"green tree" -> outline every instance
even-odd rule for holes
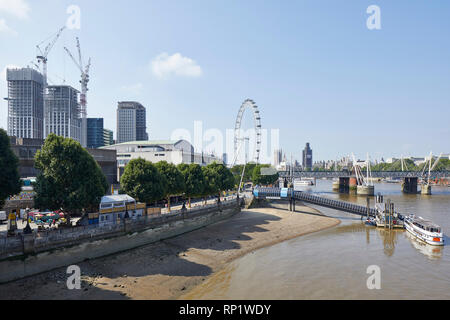
[[[165,186],[167,182],[164,176],[162,175],[154,164],[141,158],[131,160],[126,166],[120,181],[121,188],[125,193],[143,203],[149,204],[164,198],[166,190]]]
[[[268,174],[266,173],[271,173],[272,170],[270,170],[271,166],[269,165],[258,165],[254,168],[252,176],[252,180],[255,185],[268,185],[273,184],[279,179],[279,175],[278,172],[272,174]]]
[[[50,134],[47,138],[41,150],[36,153],[35,160],[35,167],[40,171],[35,186],[36,195],[35,200],[35,204],[38,208],[54,210],[62,209],[67,214],[67,221],[70,225],[70,218],[71,214],[78,212],[82,209],[89,210],[97,210],[102,196],[108,191],[108,185],[105,177],[99,166],[92,156],[79,143],[72,139]]]
[[[185,194],[188,198],[189,208],[191,208],[191,197],[197,197],[204,195],[205,183],[205,178],[201,166],[197,164],[181,164],[177,166],[184,178],[185,186]]]
[[[245,168],[245,171],[243,179],[243,183],[251,182],[252,181],[252,177],[253,171],[257,164],[253,163],[248,163]],[[241,180],[242,172],[244,168],[244,165],[237,165],[230,169],[233,174],[235,179],[235,186],[238,186]]]
[[[165,188],[165,196],[168,202],[168,211],[171,212],[170,205],[170,200],[171,196],[179,195],[185,192],[185,183],[183,174],[180,171],[174,164],[170,164],[166,161],[162,161],[155,164],[160,174],[164,176],[166,181]]]
[[[0,210],[3,206],[7,197],[20,193],[21,189],[21,183],[18,168],[19,161],[13,152],[10,145],[10,140],[6,132],[2,129],[0,129]]]
[[[235,181],[234,177],[232,173],[225,165],[214,162],[202,168],[205,179],[205,185],[204,196],[218,194],[220,202],[220,199],[221,192],[235,188]]]

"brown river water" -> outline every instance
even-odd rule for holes
[[[395,203],[396,210],[404,214],[415,214],[431,220],[442,227],[445,236],[446,246],[436,247],[424,244],[416,240],[405,231],[390,231],[366,226],[358,216],[325,208],[314,207],[326,215],[339,218],[342,222],[339,226],[262,249],[233,261],[194,290],[188,298],[197,299],[365,299],[450,299],[450,187],[433,187],[433,196],[411,195],[401,194],[401,184],[380,183],[375,185],[375,193],[380,192]],[[340,195],[331,191],[331,181],[318,180],[316,187],[308,187],[303,190],[331,198],[366,204],[366,198],[349,195]],[[381,289],[368,290],[367,281],[371,274],[367,273],[368,266],[379,266],[381,273]]]

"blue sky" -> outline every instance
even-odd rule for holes
[[[353,152],[362,159],[368,151],[373,158],[396,156],[416,156],[450,151],[450,2],[445,0],[389,1],[373,0],[309,1],[207,0],[152,1],[144,0],[114,1],[0,0],[0,72],[8,65],[25,66],[36,56],[36,45],[56,32],[68,20],[67,7],[77,4],[81,11],[81,30],[65,30],[49,57],[49,77],[56,85],[66,78],[66,83],[78,88],[79,73],[63,49],[64,45],[75,53],[75,36],[80,37],[84,59],[92,58],[88,111],[89,117],[105,117],[105,127],[116,131],[116,101],[135,100],[146,106],[150,139],[168,139],[175,129],[184,128],[193,131],[194,121],[203,121],[204,128],[232,129],[241,103],[248,98],[255,100],[260,108],[263,128],[280,130],[280,146],[299,160],[305,143],[310,141],[316,160],[335,159]],[[381,10],[381,30],[368,30],[366,9],[371,5],[378,5]],[[6,128],[6,101],[0,101],[0,127]],[[0,81],[0,96],[6,97],[6,84],[3,77]],[[245,115],[244,126],[251,127],[251,115]],[[151,65],[154,60],[163,61],[155,72]]]

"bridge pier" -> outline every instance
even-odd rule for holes
[[[350,177],[340,177],[339,180],[339,187],[338,189],[340,193],[348,193],[350,189]]]
[[[361,186],[357,186],[357,194],[360,195],[370,196],[374,196],[375,192],[375,190],[374,186],[370,185],[359,185]]]
[[[418,187],[418,177],[405,177],[402,186],[402,191],[407,194],[417,194],[418,192],[417,185]]]
[[[424,195],[430,195],[432,194],[431,189],[432,191],[431,185],[427,184],[422,184],[421,187],[421,194]]]

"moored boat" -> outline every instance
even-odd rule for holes
[[[430,221],[426,220],[421,217],[416,217],[415,215],[411,215],[406,217],[404,223],[407,231],[420,240],[426,243],[431,245],[442,246],[444,245],[444,240],[442,231],[441,227],[435,224]]]
[[[372,217],[370,217],[366,220],[365,224],[368,226],[375,226],[375,227],[377,226],[376,219]]]

